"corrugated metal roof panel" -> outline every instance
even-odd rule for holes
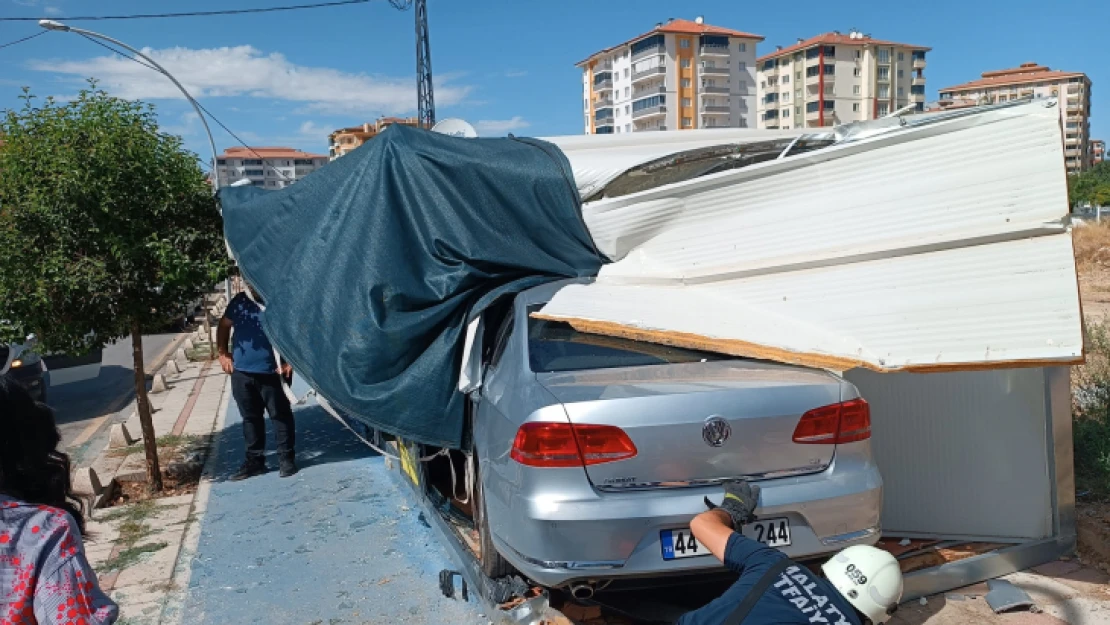
[[[588,205],[583,213],[601,251],[620,261],[605,267],[594,284],[566,287],[541,313],[590,331],[836,369],[861,366],[877,370],[932,370],[1076,361],[1082,357],[1081,319],[1071,240],[1058,221],[1066,212],[1066,187],[1058,114],[1053,103],[1040,103],[990,110],[898,130],[825,149]]]

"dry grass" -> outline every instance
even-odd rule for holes
[[[1081,273],[1092,270],[1095,266],[1110,266],[1110,220],[1100,224],[1087,224],[1073,228],[1073,237],[1076,261]]]

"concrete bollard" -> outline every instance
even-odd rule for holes
[[[122,448],[127,447],[137,441],[131,435],[126,426],[122,423],[112,424],[110,431],[109,448]]]
[[[195,349],[195,344],[191,338],[186,338],[183,343],[183,348],[188,351]]]
[[[178,348],[174,355],[175,359],[188,362],[188,358],[186,352],[184,348]]]
[[[99,495],[104,489],[96,472],[92,467],[79,467],[75,472],[72,483],[72,487],[75,493],[94,496]]]
[[[181,368],[180,367],[175,359],[170,359],[165,363],[164,370],[164,375],[168,375],[177,374],[181,372]]]
[[[153,378],[152,385],[150,392],[154,394],[165,392],[168,388],[163,374],[155,374]]]

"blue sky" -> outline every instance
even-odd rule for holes
[[[458,116],[475,124],[483,134],[555,135],[581,132],[581,77],[573,63],[595,51],[647,31],[658,21],[704,15],[707,23],[764,35],[759,54],[822,32],[857,28],[876,37],[931,47],[926,74],[930,102],[940,88],[977,78],[981,72],[1033,61],[1058,69],[1087,72],[1093,82],[1093,136],[1110,134],[1110,84],[1110,68],[1101,49],[1110,23],[1110,1],[1075,0],[1062,9],[1029,0],[933,0],[927,3],[862,4],[854,13],[842,4],[801,0],[785,10],[734,0],[610,3],[581,0],[428,0],[438,117]],[[413,13],[396,11],[384,0],[323,10],[222,17],[73,23],[104,33],[155,54],[219,118],[252,145],[286,145],[326,154],[326,134],[332,129],[371,120],[382,114],[407,115],[415,108]],[[192,110],[167,80],[73,34],[51,33],[0,51],[0,108],[15,108],[20,87],[27,84],[37,95],[71,96],[87,76],[97,76],[108,90],[120,96],[152,100],[157,106],[164,129],[184,135],[189,147],[203,156],[208,149]],[[223,9],[295,4],[294,0],[99,0],[0,0],[0,16],[53,16]],[[38,31],[34,22],[0,22],[0,45]],[[219,150],[236,144],[232,137],[214,127]]]

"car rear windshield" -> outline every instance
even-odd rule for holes
[[[652,343],[580,332],[567,323],[532,318],[531,314],[540,310],[543,305],[535,305],[528,308],[528,346],[530,367],[533,372],[560,372],[623,367],[629,367],[709,361],[725,359],[723,355],[671,347]]]

